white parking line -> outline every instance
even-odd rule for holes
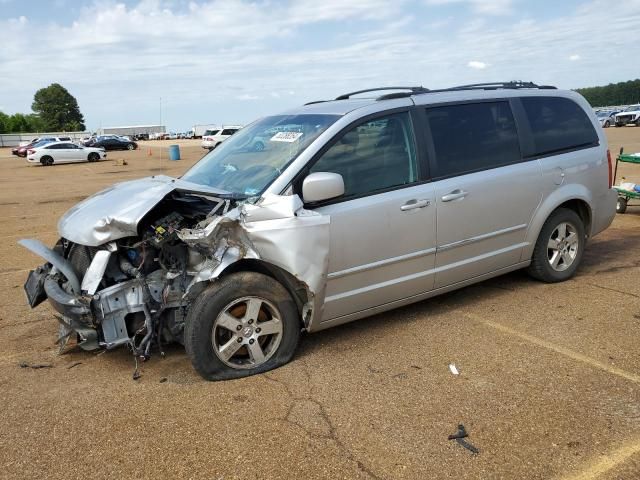
[[[563,480],[594,480],[609,472],[624,462],[632,456],[640,452],[640,444],[637,440],[633,443],[627,444],[615,451],[602,457],[577,473],[573,473],[564,477],[559,477]]]
[[[472,320],[512,336],[515,336],[528,342],[555,352],[577,361],[582,362],[611,374],[619,376],[627,380],[640,384],[640,375],[635,374],[607,364],[567,348],[528,334],[513,329],[504,325],[491,321],[472,313],[465,312],[463,315]]]

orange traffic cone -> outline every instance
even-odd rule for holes
[[[148,151],[147,155],[149,156],[152,156],[152,150],[149,146]]]

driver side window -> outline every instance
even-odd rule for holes
[[[309,173],[318,172],[331,172],[340,174],[344,179],[345,191],[343,198],[357,197],[416,182],[418,178],[416,155],[410,117],[407,111],[372,120],[357,126],[343,134],[338,140],[311,168]]]

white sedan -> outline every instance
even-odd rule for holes
[[[85,147],[68,142],[56,142],[47,144],[43,146],[29,149],[27,153],[27,161],[30,163],[39,163],[45,166],[49,166],[55,163],[68,163],[88,161],[89,162],[95,162],[106,158],[106,151],[102,148]]]

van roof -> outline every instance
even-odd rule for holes
[[[550,95],[565,96],[566,92],[561,91],[553,86],[538,85],[531,82],[512,81],[510,82],[497,82],[465,85],[441,89],[432,90],[419,86],[415,87],[381,87],[357,91],[341,95],[332,100],[314,101],[283,113],[288,114],[324,114],[345,115],[350,112],[373,104],[380,103],[382,108],[383,101],[410,97],[415,105],[424,105],[452,101],[502,97],[510,97],[526,95]],[[369,94],[369,96],[355,96]]]

